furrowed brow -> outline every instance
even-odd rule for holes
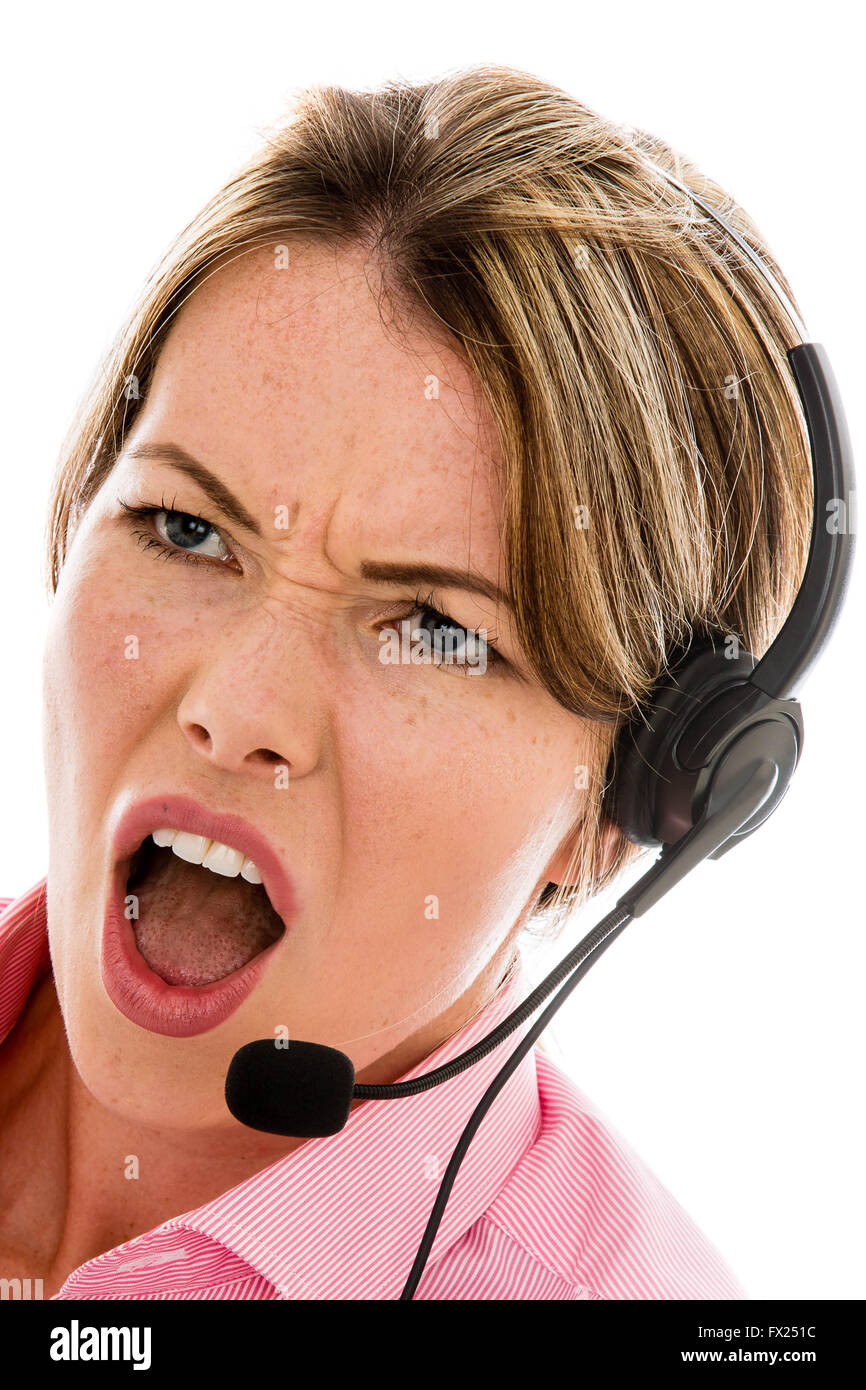
[[[395,562],[361,560],[360,573],[363,578],[379,584],[427,584],[445,589],[457,589],[478,594],[513,612],[513,604],[506,592],[492,581],[477,572],[428,562]],[[192,478],[229,519],[239,524],[260,538],[263,534],[255,520],[243,505],[217,476],[181,447],[171,443],[150,443],[135,446],[124,452],[129,459],[163,462]]]

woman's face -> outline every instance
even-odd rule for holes
[[[276,1033],[340,1047],[370,1080],[399,1075],[487,1002],[512,959],[520,917],[546,881],[561,872],[582,805],[573,770],[586,760],[586,729],[531,679],[506,609],[455,580],[376,581],[361,565],[447,566],[504,587],[494,429],[467,367],[418,315],[406,346],[384,330],[377,305],[378,280],[364,251],[293,245],[288,261],[268,247],[225,265],[196,290],[175,321],[146,399],[116,464],[77,529],[53,605],[44,663],[45,761],[50,824],[49,929],[55,980],[75,1064],[91,1095],[116,1114],[165,1126],[243,1131],[224,1108],[223,1081],[232,1055],[244,1042]],[[103,928],[115,873],[113,838],[123,814],[142,800],[174,795],[194,800],[207,812],[240,817],[263,836],[293,888],[290,920],[252,988],[233,1011],[174,1032],[164,1020],[184,1014],[183,1000],[262,943],[250,885],[186,866],[169,848],[156,852],[167,876],[160,894],[143,887],[125,928],[170,978],[155,1014],[148,988],[128,987],[121,1009],[103,974]],[[403,617],[432,636],[436,623],[413,608],[418,593],[453,624],[447,630],[459,654],[463,628],[484,629],[502,660],[478,643],[450,662],[384,660],[379,633],[399,635]],[[169,445],[197,459],[238,502],[257,532],[170,460]],[[118,501],[169,511],[132,524]]]

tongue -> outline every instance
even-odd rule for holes
[[[169,849],[156,849],[143,876],[136,883],[131,880],[127,892],[134,890],[139,900],[139,917],[132,922],[139,951],[151,969],[170,985],[199,986],[214,982],[236,971],[280,937],[284,925],[271,907],[263,886],[251,884],[241,877],[229,878],[182,860]]]

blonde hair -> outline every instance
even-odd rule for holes
[[[474,370],[497,425],[503,457],[503,541],[517,633],[534,673],[560,705],[587,719],[592,751],[570,889],[547,885],[530,920],[556,920],[606,886],[642,851],[622,837],[603,868],[601,796],[608,757],[618,728],[694,633],[721,628],[758,657],[768,648],[792,604],[807,559],[813,493],[807,432],[784,352],[798,340],[767,284],[739,247],[688,199],[646,166],[646,154],[703,197],[759,252],[794,301],[789,287],[752,222],[722,189],[670,146],[640,130],[625,131],[532,74],[484,64],[417,85],[393,81],[374,93],[316,86],[299,95],[288,118],[178,237],[148,282],[108,354],[64,442],[55,477],[47,530],[49,592],[53,593],[78,522],[112,466],[146,393],[168,326],[204,273],[222,258],[293,236],[368,246],[377,257],[394,302],[433,316]]]

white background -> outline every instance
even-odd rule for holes
[[[0,895],[16,896],[44,875],[47,855],[40,744],[40,657],[45,611],[40,568],[48,477],[76,401],[150,268],[175,234],[256,146],[297,89],[316,81],[368,88],[389,78],[427,79],[470,63],[496,61],[543,76],[619,123],[643,127],[670,140],[733,191],[765,234],[794,286],[811,335],[828,348],[846,407],[856,455],[863,437],[862,52],[848,4],[691,4],[464,3],[302,6],[251,0],[237,6],[169,3],[18,7],[8,26],[2,105],[4,318],[2,380],[5,392],[2,479],[2,763],[5,794],[0,802]],[[805,687],[807,745],[786,802],[764,828],[725,860],[703,865],[663,903],[627,929],[573,995],[547,1046],[715,1243],[753,1297],[864,1298],[864,1211],[862,830],[863,564],[858,564],[846,610],[824,659]],[[613,899],[592,905],[581,930],[586,931]]]

